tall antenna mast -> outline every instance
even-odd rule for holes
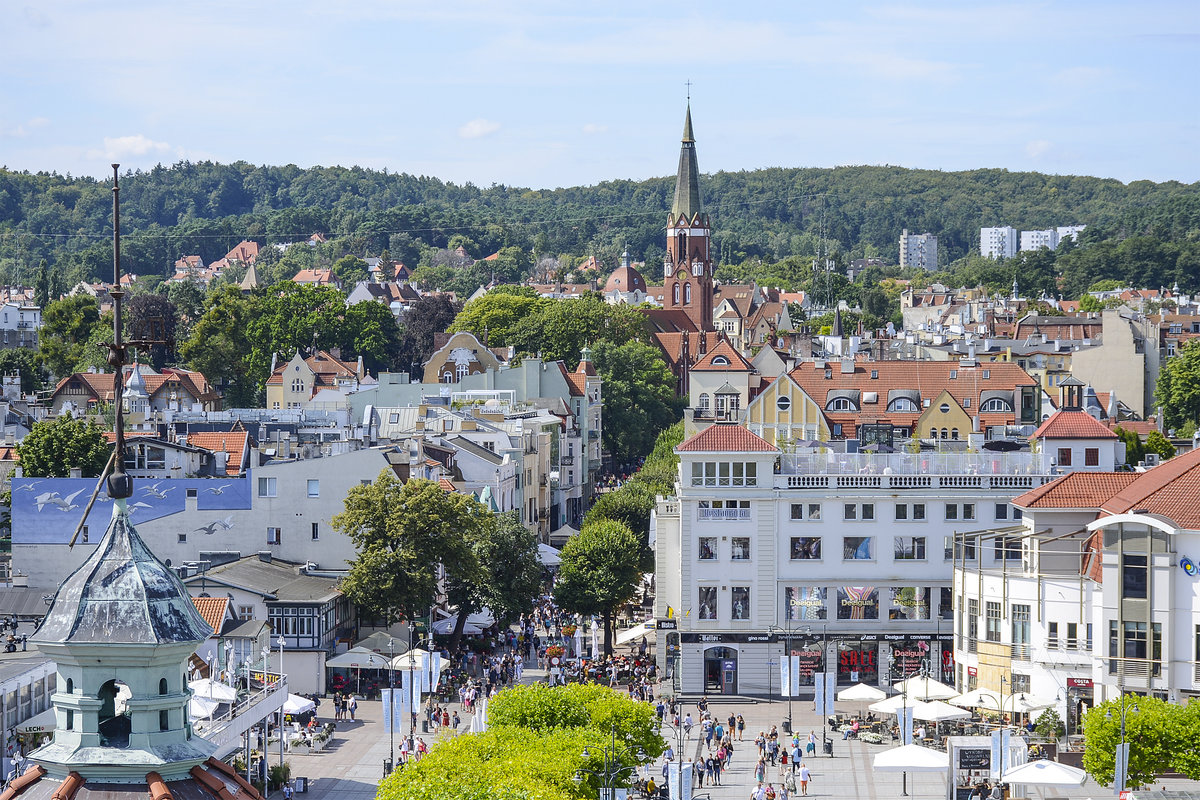
[[[125,346],[122,340],[123,334],[122,302],[124,293],[121,284],[120,245],[119,164],[113,163],[113,288],[110,293],[114,302],[114,325],[113,342],[109,347],[108,364],[114,368],[114,423],[115,441],[112,462],[114,471],[107,479],[107,494],[115,500],[129,498],[132,494],[132,478],[124,472],[124,453],[125,447],[123,405],[123,369],[125,362]]]

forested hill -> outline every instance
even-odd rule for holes
[[[433,178],[355,168],[310,168],[186,162],[123,176],[121,196],[127,268],[142,274],[166,274],[181,255],[198,254],[210,262],[245,237],[264,242],[297,241],[316,231],[343,239],[351,252],[375,254],[387,247],[393,257],[414,263],[428,247],[445,247],[456,236],[477,258],[511,245],[545,254],[597,255],[611,264],[626,244],[634,260],[661,261],[664,217],[671,200],[674,177],[611,181],[588,187],[547,190],[450,184]],[[701,179],[704,202],[712,217],[719,260],[728,263],[813,255],[822,235],[844,258],[875,254],[895,263],[900,230],[937,233],[943,266],[977,250],[980,225],[1011,225],[1021,230],[1084,223],[1105,240],[1147,235],[1164,241],[1200,241],[1200,184],[1136,182],[1127,185],[1115,180],[989,170],[949,172],[866,166],[829,169],[772,169],[717,173]],[[111,183],[85,178],[0,170],[0,279],[28,281],[41,258],[70,280],[108,275]]]

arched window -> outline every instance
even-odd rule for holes
[[[304,390],[304,381],[300,378],[295,378],[292,383],[292,392],[297,393],[302,393]]]
[[[724,366],[728,366],[730,362],[727,356],[721,355],[717,355],[713,357],[711,364],[715,365]]]
[[[938,437],[938,428],[932,427],[930,430],[930,438],[936,440]]]
[[[896,397],[889,402],[887,410],[891,412],[917,412],[919,409],[915,401],[908,397]]]
[[[470,365],[465,362],[458,362],[455,369],[457,379],[461,381],[464,378],[469,374]]]
[[[858,409],[850,398],[844,397],[835,397],[828,402],[826,406],[826,411],[858,411]]]
[[[686,305],[691,303],[692,297],[692,293],[690,283],[684,284],[684,304]]]
[[[942,428],[941,431],[941,438],[945,440],[949,438],[948,432],[948,428]]]
[[[66,694],[73,694],[73,679],[68,678],[66,682]]]
[[[951,431],[951,440],[959,440],[960,436],[959,433],[959,429],[953,428]]]
[[[448,369],[442,374],[442,383],[454,383],[454,373]]]
[[[673,287],[673,300],[674,304],[679,304],[680,300],[680,291],[679,286],[676,282]]]
[[[168,684],[166,678],[161,678],[159,682],[159,695],[166,695],[168,692]]]
[[[1007,401],[1001,398],[992,398],[981,404],[980,411],[984,413],[1012,413],[1012,405]]]
[[[710,396],[706,393],[701,393],[698,398],[699,404],[699,410],[702,412],[707,412],[710,406]]]

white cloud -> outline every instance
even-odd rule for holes
[[[459,138],[470,139],[480,138],[494,133],[500,129],[500,123],[482,118],[478,118],[468,122],[459,128]]]
[[[1053,148],[1052,143],[1046,140],[1034,140],[1027,143],[1025,148],[1026,153],[1031,157],[1036,158],[1045,154]]]
[[[17,138],[22,138],[30,135],[32,131],[45,126],[49,124],[49,119],[42,117],[34,117],[22,123],[10,126],[0,123],[0,137]]]
[[[582,129],[583,133],[588,134],[604,133],[608,129],[606,125],[595,123],[586,123]]]
[[[105,137],[103,149],[94,149],[89,151],[88,156],[92,158],[103,157],[113,159],[135,156],[143,156],[155,153],[166,153],[171,149],[169,144],[152,140],[141,134],[131,136],[115,137]]]

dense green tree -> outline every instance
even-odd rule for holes
[[[1164,422],[1168,428],[1177,428],[1188,422],[1200,422],[1200,345],[1194,340],[1184,345],[1174,357],[1165,360],[1161,367],[1155,390],[1155,403],[1163,408]]]
[[[367,262],[361,258],[351,255],[346,255],[334,262],[332,269],[333,273],[341,282],[344,289],[347,293],[352,290],[357,282],[369,280],[369,268]]]
[[[366,301],[348,307],[344,314],[343,339],[341,345],[343,357],[348,358],[363,356],[365,370],[373,374],[389,368],[401,346],[401,330],[389,307],[380,302]]]
[[[257,406],[261,394],[260,387],[266,379],[266,370],[252,361],[251,322],[261,315],[261,298],[244,296],[236,287],[229,286],[210,297],[209,306],[193,327],[191,337],[180,346],[180,354],[189,367],[200,372],[222,391],[225,405],[232,408]]]
[[[1154,430],[1149,433],[1146,439],[1144,447],[1146,453],[1157,453],[1161,459],[1166,460],[1174,457],[1176,453],[1176,449],[1166,437],[1161,432]]]
[[[604,653],[612,654],[613,619],[620,606],[632,599],[641,573],[642,557],[636,535],[622,523],[611,520],[603,520],[591,525],[585,525],[578,535],[569,540],[561,552],[561,562],[554,592],[555,602],[568,613],[602,616],[604,628]]]
[[[649,546],[650,517],[655,505],[655,496],[644,482],[636,481],[627,483],[615,491],[600,494],[585,516],[584,521],[585,526],[608,520],[619,522],[629,528],[639,538],[639,550],[641,554],[641,568],[647,572],[654,571],[654,555]]]
[[[55,377],[63,377],[72,373],[83,356],[84,348],[100,324],[99,310],[95,298],[81,293],[48,303],[42,313],[42,327],[39,332],[39,351],[43,362]]]
[[[438,591],[437,564],[461,582],[477,581],[479,563],[471,543],[480,537],[480,526],[490,523],[490,512],[469,495],[445,491],[435,482],[415,478],[402,484],[391,469],[384,469],[372,484],[352,487],[345,500],[345,510],[332,519],[333,528],[349,536],[356,552],[340,588],[357,606],[386,620],[417,617],[427,614]]]
[[[36,423],[17,448],[18,456],[24,477],[69,477],[72,468],[81,468],[83,477],[96,477],[101,474],[113,449],[107,443],[100,427],[95,424],[65,415]]]
[[[393,362],[393,368],[418,376],[423,376],[423,366],[433,353],[436,334],[445,331],[457,315],[459,308],[448,296],[438,295],[424,295],[414,302],[404,317],[400,347]]]
[[[452,332],[469,331],[482,341],[486,341],[491,346],[503,347],[510,344],[514,333],[528,323],[529,319],[539,314],[542,306],[554,301],[541,299],[531,287],[500,286],[469,302],[457,316],[447,330]]]
[[[1125,458],[1125,463],[1130,466],[1135,466],[1139,463],[1144,460],[1145,449],[1140,437],[1136,432],[1129,430],[1118,425],[1113,430],[1121,442],[1125,444],[1126,451]]]
[[[531,317],[527,324],[511,331],[509,344],[515,345],[520,352],[539,355],[547,361],[563,360],[571,369],[579,362],[583,347],[602,341],[619,343],[632,342],[649,342],[644,315],[638,310],[626,305],[609,305],[600,295],[592,293],[582,297],[548,303],[540,306],[540,313]]]
[[[603,339],[596,344],[592,360],[603,381],[603,396],[607,409],[620,409],[620,424],[603,426],[603,442],[606,449],[619,461],[628,461],[648,454],[660,431],[677,421],[682,414],[683,401],[675,395],[675,379],[657,349],[635,341],[619,345]]]
[[[22,393],[32,393],[42,391],[47,387],[48,373],[35,351],[27,348],[8,348],[0,350],[0,375],[11,375],[16,374],[20,376],[20,385]]]
[[[1135,788],[1153,783],[1158,775],[1176,769],[1189,769],[1195,774],[1200,768],[1200,760],[1195,757],[1195,739],[1187,736],[1200,734],[1196,709],[1190,706],[1181,706],[1151,697],[1128,695],[1124,698],[1125,712],[1125,739],[1130,745],[1127,786]],[[1120,741],[1121,719],[1121,699],[1100,703],[1084,716],[1084,735],[1087,745],[1083,760],[1083,768],[1097,783],[1110,784],[1115,780],[1115,753]]]

